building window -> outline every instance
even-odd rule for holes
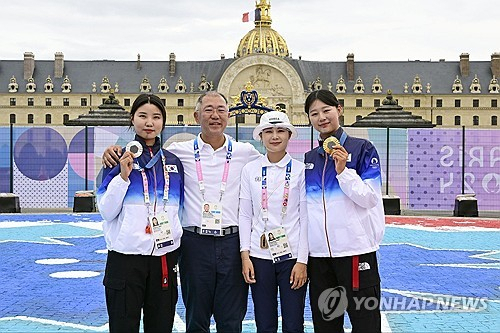
[[[46,98],[45,101],[45,105],[49,107],[52,106],[52,99],[50,98]]]
[[[166,99],[164,99],[162,98],[161,100],[164,106],[166,106]]]
[[[461,107],[461,100],[460,99],[456,99],[455,102],[455,107]]]
[[[479,99],[473,99],[473,107],[479,107]]]
[[[67,122],[68,120],[69,122],[69,114],[63,114],[63,124]]]
[[[87,103],[87,98],[81,98],[81,106],[85,107],[88,106]]]
[[[344,99],[338,99],[339,104],[343,106],[342,107],[344,106]]]
[[[47,124],[51,124],[52,122],[51,120],[52,118],[50,114],[46,114],[45,117],[45,123]]]
[[[16,106],[16,98],[10,98],[10,106]]]
[[[34,98],[28,98],[28,106],[34,106]]]
[[[14,114],[10,114],[10,124],[15,124],[16,122],[16,115]]]
[[[69,106],[69,98],[63,98],[63,106]]]
[[[443,103],[443,100],[441,99],[437,99],[436,102],[436,107],[442,107]]]
[[[130,99],[129,98],[125,98],[124,101],[124,106],[128,106],[127,107],[131,105],[130,103]]]
[[[356,107],[362,107],[362,99],[356,99]]]
[[[106,100],[106,98],[102,98],[102,103],[100,104],[104,104]]]
[[[474,117],[473,115],[473,126],[479,126],[479,116],[475,115]]]
[[[414,102],[414,107],[420,107],[420,99],[415,99]]]
[[[236,118],[236,123],[239,124],[244,124],[245,122],[245,115],[243,114],[239,114],[241,115],[237,115]]]
[[[461,117],[459,116],[455,116],[455,125],[459,126],[461,123]]]
[[[257,124],[261,122],[260,121],[262,115],[260,114],[256,114],[256,120],[255,121]]]
[[[491,102],[491,107],[497,107],[498,103],[497,105],[497,99],[492,99]]]
[[[184,118],[182,114],[178,114],[180,115],[177,115],[177,124],[180,125],[184,124]]]
[[[374,107],[380,107],[380,99],[374,99]]]
[[[339,124],[340,126],[344,126],[344,115],[341,115],[339,118]]]
[[[177,102],[177,106],[179,107],[183,107],[184,105],[184,99],[178,99]]]
[[[497,116],[492,116],[491,119],[491,125],[493,126],[497,126],[498,124],[497,120]]]
[[[356,121],[358,121],[362,119],[363,117],[360,115],[356,115]]]
[[[438,125],[442,125],[442,116],[437,116],[436,119],[436,124]]]
[[[33,124],[34,122],[34,115],[32,114],[28,114],[27,119],[27,123],[29,124]]]

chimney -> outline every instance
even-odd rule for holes
[[[349,53],[347,56],[347,77],[348,81],[353,81],[355,80],[354,75],[354,55],[353,53]]]
[[[64,56],[62,52],[56,52],[55,54],[54,73],[54,77],[57,78],[62,78],[64,75]]]
[[[173,77],[175,75],[176,69],[176,57],[174,53],[170,53],[169,60],[169,72],[171,77]]]
[[[491,56],[491,67],[492,75],[498,78],[500,77],[500,53],[496,52],[498,53],[493,53]]]
[[[137,54],[137,59],[136,68],[138,71],[141,70],[142,66],[141,65],[140,54]]]
[[[225,58],[225,54],[221,54],[221,60],[224,60]]]
[[[469,58],[469,54],[467,53],[462,53],[460,56],[460,70],[461,76],[468,76],[469,74],[470,69]]]
[[[31,52],[25,52],[24,55],[24,80],[28,80],[31,77],[33,77],[35,66],[34,54]]]

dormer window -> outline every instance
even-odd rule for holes
[[[165,93],[168,92],[169,88],[168,83],[167,85],[167,81],[163,76],[160,80],[158,87],[158,91],[161,93]]]
[[[186,92],[186,86],[182,78],[183,77],[179,77],[178,81],[175,87],[175,92],[179,93],[183,93]]]
[[[415,94],[421,94],[422,92],[422,86],[421,81],[418,75],[416,75],[413,82],[412,88],[412,92]]]
[[[144,78],[143,78],[141,83],[140,86],[140,92],[142,93],[146,93],[151,92],[152,88],[148,78],[146,77]]]
[[[383,89],[380,79],[376,76],[373,81],[372,88],[372,93],[376,94],[378,93],[382,93]]]
[[[54,86],[51,78],[49,74],[46,80],[46,83],[44,85],[44,92],[47,93],[52,93],[53,91]]]
[[[201,80],[198,86],[199,91],[209,91],[211,87],[209,82],[207,82],[205,73],[201,76]]]
[[[18,90],[18,85],[15,77],[13,75],[11,79],[10,77],[9,88],[9,93],[16,93]]]
[[[365,88],[363,82],[363,81],[360,76],[359,76],[357,80],[356,79],[356,83],[353,88],[355,94],[356,93],[364,93]]]
[[[71,91],[71,84],[69,79],[67,75],[66,75],[61,86],[62,92],[63,93],[70,93]]]
[[[104,76],[102,80],[102,82],[100,86],[101,92],[102,93],[109,93],[111,88],[111,86],[108,78],[106,77],[108,76]]]
[[[457,75],[452,86],[452,93],[462,93],[463,89],[462,83],[458,76],[459,75]]]
[[[476,74],[470,86],[470,91],[472,94],[476,94],[481,93],[481,86],[478,78]]]
[[[32,76],[28,79],[28,83],[26,85],[26,90],[28,93],[32,93],[36,91],[36,85]]]
[[[494,75],[491,81],[488,88],[490,94],[491,93],[498,94],[500,90],[500,86],[496,77]]]

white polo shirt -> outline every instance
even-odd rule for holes
[[[272,259],[268,249],[261,249],[260,244],[260,239],[265,230],[268,231],[283,226],[287,234],[293,257],[299,262],[307,264],[308,254],[308,229],[307,204],[306,197],[304,163],[294,159],[288,153],[277,163],[272,163],[268,160],[267,155],[263,155],[257,160],[252,161],[243,168],[241,180],[239,220],[240,250],[249,252],[251,256],[263,259]],[[267,169],[268,220],[266,225],[262,217],[262,169],[265,165]],[[292,161],[291,177],[286,217],[282,219],[283,200],[286,166],[291,159]]]
[[[222,198],[222,227],[234,226],[238,226],[238,202],[240,187],[240,181],[242,168],[251,161],[262,155],[249,143],[244,143],[238,142],[224,134],[226,139],[223,146],[214,151],[211,145],[202,141],[200,133],[197,138],[200,151],[201,168],[203,176],[203,182],[205,189],[205,201],[212,202],[219,202],[220,196],[221,183],[223,178],[224,168],[229,139],[231,139],[232,147],[232,156],[230,160],[228,178],[224,194]],[[194,155],[194,139],[183,142],[175,142],[168,146],[167,150],[176,155],[182,162],[184,169],[184,193],[185,197],[182,224],[183,227],[195,226],[201,227],[203,197],[200,191]]]

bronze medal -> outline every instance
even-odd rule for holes
[[[325,153],[331,154],[333,151],[333,147],[337,146],[335,145],[340,145],[340,142],[336,137],[332,136],[330,137],[328,137],[323,143],[323,149],[327,152]]]
[[[263,249],[267,249],[269,247],[268,244],[265,234],[265,233],[261,235],[260,242],[260,247]]]

